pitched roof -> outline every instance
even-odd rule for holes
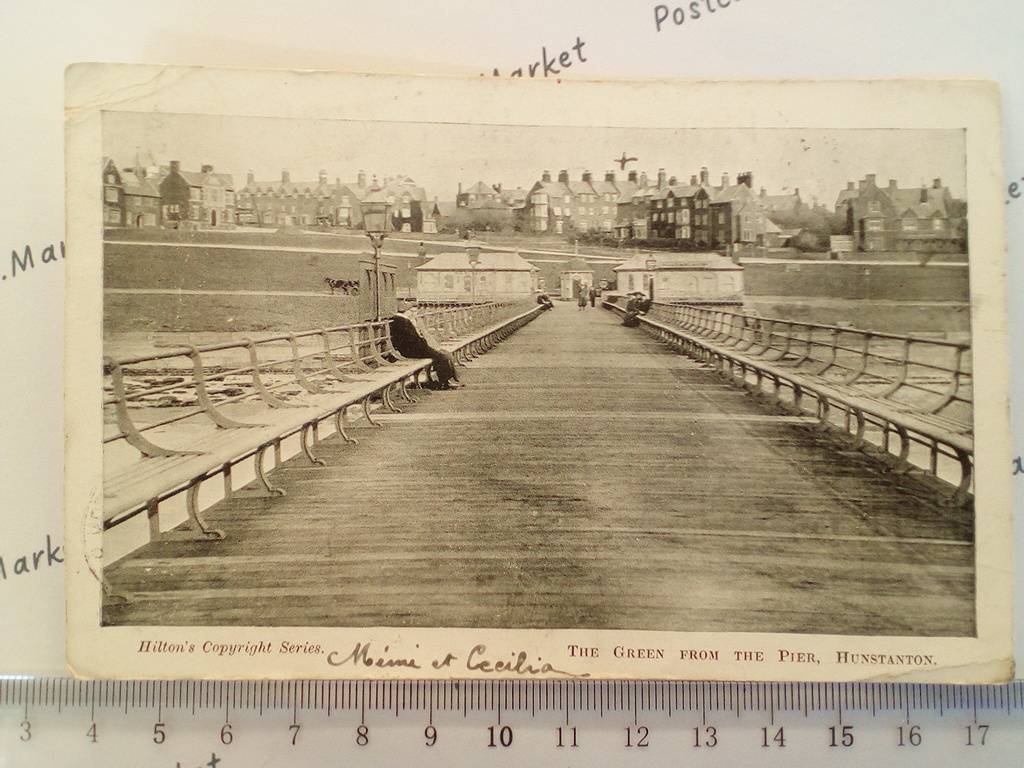
[[[447,271],[491,270],[504,271],[539,271],[539,268],[522,258],[518,253],[506,252],[481,252],[478,257],[478,261],[475,267],[471,266],[468,253],[462,252],[442,253],[435,256],[415,270],[432,271],[442,270]]]
[[[914,214],[919,218],[926,218],[936,214],[946,216],[945,189],[926,188],[894,189],[886,188],[881,190],[890,198],[898,215],[902,216],[908,211]],[[926,200],[922,203],[921,196],[922,189],[925,193]]]
[[[846,188],[840,191],[835,203],[835,207],[838,207],[849,200],[857,198],[859,195],[859,190]]]
[[[567,185],[571,193],[575,195],[584,194],[597,194],[591,182],[570,180]]]
[[[744,184],[737,184],[721,188],[713,189],[711,193],[711,203],[722,203],[748,199],[753,195],[752,191],[748,185]]]
[[[121,176],[126,195],[130,195],[160,198],[160,193],[158,187],[147,176],[141,179],[133,172],[129,170],[124,172]]]
[[[497,194],[493,187],[486,184],[482,181],[479,181],[467,189],[464,190],[464,194],[472,194],[485,195],[490,194],[492,195]]]

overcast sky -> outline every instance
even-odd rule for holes
[[[575,180],[587,169],[600,179],[608,169],[624,176],[611,161],[625,152],[640,159],[626,167],[647,172],[652,181],[661,166],[684,183],[703,166],[708,166],[712,183],[718,183],[723,173],[753,172],[755,190],[763,185],[774,195],[799,188],[805,201],[814,196],[830,207],[846,182],[876,172],[880,186],[893,177],[905,188],[941,178],[955,196],[963,197],[966,182],[962,131],[949,130],[651,129],[495,126],[231,117],[118,113],[104,114],[104,153],[114,157],[120,166],[133,165],[137,148],[163,164],[177,158],[185,170],[198,170],[203,163],[233,175],[239,188],[251,169],[261,181],[280,179],[281,169],[289,169],[292,181],[315,180],[320,169],[326,170],[330,179],[354,180],[359,169],[380,177],[405,174],[427,189],[428,196],[453,201],[459,184],[470,185],[477,181],[529,188],[544,170],[568,170]]]

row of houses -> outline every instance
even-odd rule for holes
[[[361,228],[363,224],[362,204],[369,199],[383,200],[391,204],[392,230],[400,232],[436,233],[440,210],[436,200],[429,200],[424,189],[407,176],[386,177],[382,182],[360,171],[354,181],[343,183],[338,177],[330,184],[325,171],[320,172],[316,181],[292,181],[287,170],[282,171],[279,181],[257,181],[250,172],[244,187],[236,191],[232,175],[215,172],[213,165],[203,165],[198,172],[182,170],[179,160],[166,165],[144,164],[138,159],[132,168],[119,168],[111,158],[102,158],[104,226],[114,227],[217,228],[244,225],[281,227],[315,225]]]
[[[706,166],[683,184],[660,168],[655,179],[649,179],[646,173],[630,171],[624,180],[608,170],[600,180],[586,170],[578,180],[570,179],[567,170],[560,171],[555,181],[547,170],[529,191],[521,214],[524,231],[559,234],[568,232],[613,234],[620,240],[651,239],[673,239],[696,248],[720,248],[736,242],[762,243],[773,234],[781,232],[780,228],[771,222],[771,214],[796,214],[806,207],[797,190],[788,195],[768,195],[765,189],[753,192],[753,173],[741,173],[733,184],[725,173],[717,185],[711,183]]]

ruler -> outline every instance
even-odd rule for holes
[[[232,682],[84,681],[57,679],[0,679],[0,766],[89,766],[147,768],[227,768],[261,766],[566,766],[841,765],[904,766],[1021,765],[1024,760],[1024,681],[1002,686],[937,686],[906,684],[820,684],[573,681],[273,681]]]

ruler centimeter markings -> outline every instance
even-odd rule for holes
[[[521,765],[525,760],[554,765],[716,765],[728,761],[766,765],[869,763],[876,765],[1024,765],[1024,681],[1002,686],[934,686],[915,684],[761,683],[483,680],[479,681],[82,681],[59,679],[0,679],[0,766],[86,766],[147,768],[230,768],[247,766],[472,765]]]

